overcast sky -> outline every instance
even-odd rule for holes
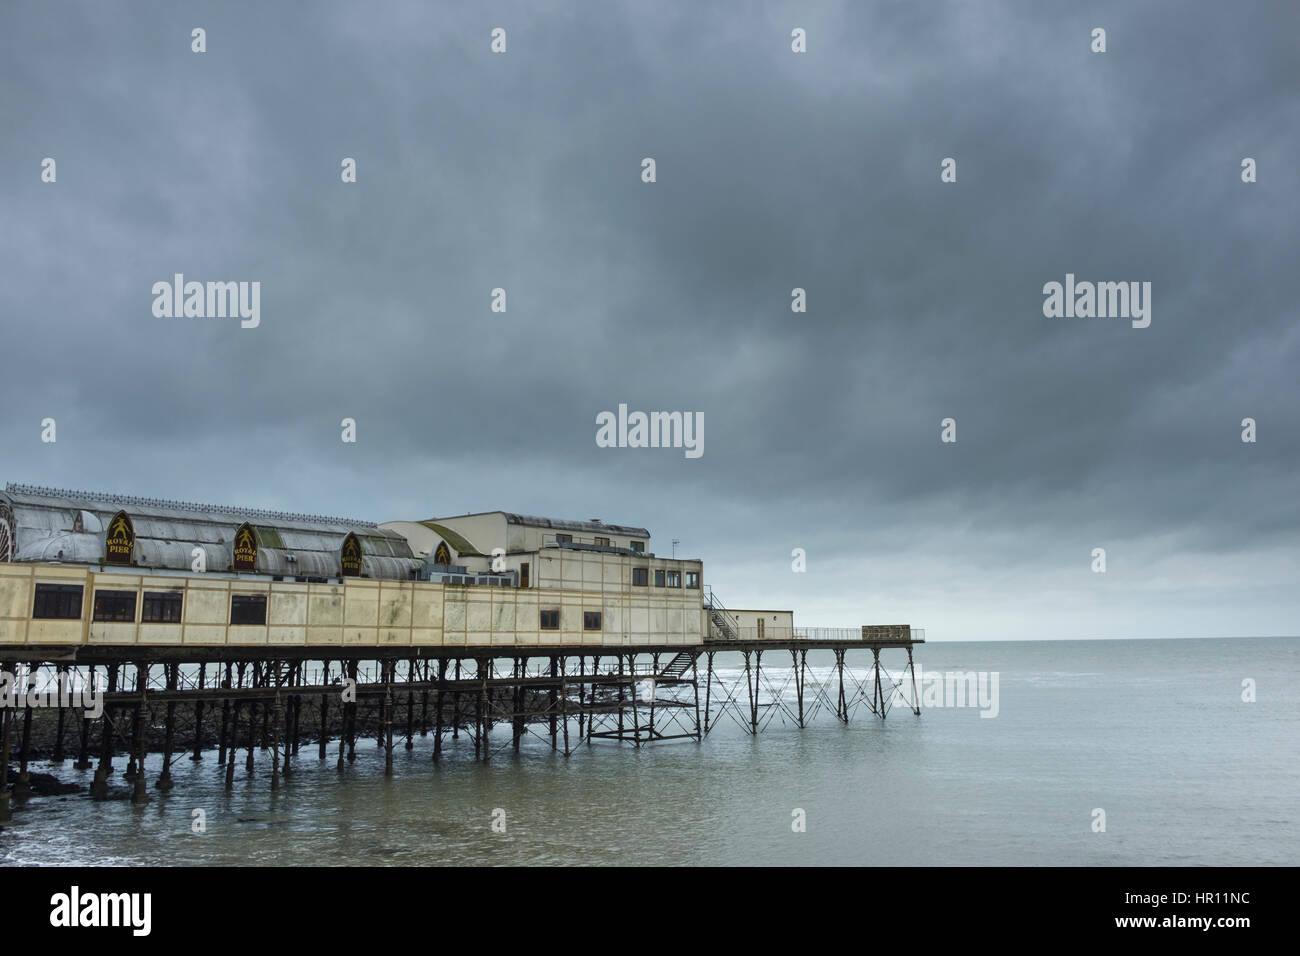
[[[4,4],[0,22],[0,479],[390,521],[498,509],[646,525],[657,553],[703,558],[706,578],[728,606],[794,608],[798,625],[913,624],[934,640],[1300,634],[1300,373],[1296,283],[1300,197],[1300,12],[1282,3],[321,3],[90,3]],[[704,453],[596,447],[596,414],[619,407],[704,413]],[[153,283],[185,278],[261,282],[261,323],[153,316]],[[1152,323],[1043,317],[1044,283],[1078,280],[1152,282]],[[792,288],[807,289],[808,313],[791,313]],[[357,183],[340,182],[342,158],[357,159]],[[1092,28],[1106,28],[1107,53],[1090,52]],[[357,443],[340,441],[342,418],[357,419]],[[939,182],[944,157],[957,160],[957,183]],[[1241,182],[1242,158],[1257,160],[1258,183]],[[490,52],[492,28],[506,29],[507,53]],[[957,443],[939,441],[943,418],[957,420]],[[1258,421],[1258,442],[1241,442],[1242,418]],[[489,311],[494,287],[507,290],[507,313]],[[793,28],[806,29],[808,53],[791,52]],[[656,159],[657,183],[641,182],[642,158]],[[206,29],[206,53],[191,52],[192,28]],[[56,159],[57,182],[41,183],[43,158]],[[45,417],[57,420],[57,442],[40,441]],[[806,550],[807,573],[791,571],[792,549]],[[1106,548],[1106,573],[1091,571],[1096,547]]]

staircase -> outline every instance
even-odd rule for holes
[[[737,619],[727,611],[711,588],[705,588],[703,607],[710,615],[711,622],[709,640],[720,641],[736,641],[739,637],[739,625]]]
[[[681,679],[687,670],[691,668],[698,655],[696,652],[682,651],[677,654],[663,669],[658,675],[658,679]]]

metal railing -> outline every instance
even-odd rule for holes
[[[837,628],[821,627],[774,627],[766,625],[762,628],[752,627],[733,627],[729,635],[723,633],[719,628],[711,627],[708,641],[713,642],[756,642],[763,641],[786,642],[794,640],[825,641],[862,641],[870,643],[890,643],[925,642],[925,629],[900,626],[870,628],[871,633],[864,633],[864,627]]]
[[[741,630],[738,619],[727,610],[710,586],[705,585],[702,594],[702,607],[709,612],[710,617],[709,638],[720,640],[737,640],[742,639],[737,636]]]

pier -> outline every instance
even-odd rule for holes
[[[588,520],[561,520],[501,511],[379,524],[353,519],[9,484],[0,495],[0,822],[10,817],[10,797],[29,793],[33,755],[95,771],[89,796],[102,801],[122,795],[109,784],[120,770],[137,804],[175,785],[172,769],[178,760],[215,760],[228,788],[241,776],[267,775],[272,791],[286,784],[301,760],[331,761],[345,775],[360,743],[373,739],[392,774],[394,748],[427,742],[430,760],[438,762],[448,747],[470,747],[481,762],[519,751],[524,738],[535,738],[566,758],[590,746],[699,742],[724,722],[757,736],[775,723],[802,728],[822,716],[847,724],[858,713],[884,719],[897,699],[919,714],[912,654],[925,632],[903,625],[800,629],[791,610],[728,609],[705,579],[702,560],[655,555],[645,527]],[[810,652],[827,652],[832,664],[810,672]],[[724,653],[741,666],[719,668]]]
[[[173,786],[171,769],[179,759],[203,760],[213,748],[227,788],[241,775],[268,774],[270,790],[281,787],[301,759],[331,760],[344,775],[360,741],[372,740],[385,753],[385,772],[392,775],[394,750],[431,737],[430,757],[436,764],[448,744],[465,736],[477,759],[486,762],[517,750],[528,735],[567,757],[606,741],[636,747],[671,741],[700,741],[724,720],[756,736],[776,722],[802,728],[823,714],[845,724],[857,713],[885,719],[895,689],[910,679],[909,709],[918,714],[912,648],[925,639],[910,632],[905,640],[793,638],[713,640],[694,647],[415,647],[327,653],[318,648],[42,647],[7,648],[3,670],[15,677],[14,706],[0,709],[0,776],[19,797],[25,794],[36,714],[54,738],[51,760],[96,769],[89,796],[105,800],[120,757],[136,803]],[[103,714],[87,718],[83,706],[62,706],[57,687],[97,687]],[[834,660],[830,681],[809,678],[807,655],[814,650],[830,651]],[[743,659],[743,677],[724,679],[715,662],[725,652]],[[893,673],[881,661],[882,652],[898,657]],[[23,705],[29,689],[36,691],[38,706]]]

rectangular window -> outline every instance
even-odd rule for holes
[[[610,539],[607,537],[602,537],[598,536],[593,540],[597,546],[610,547]]]
[[[571,534],[556,534],[556,540],[557,544],[568,543],[572,543],[573,538]]]
[[[601,612],[584,611],[584,630],[591,631],[597,631],[601,630]]]
[[[693,571],[687,571],[685,585],[688,588],[699,589],[699,572]]]
[[[681,571],[671,570],[666,573],[666,586],[672,588],[681,588]]]
[[[136,591],[98,590],[94,594],[93,620],[97,622],[135,622]]]
[[[80,585],[45,584],[37,583],[35,587],[35,598],[33,618],[56,619],[79,619],[82,614],[81,607],[84,588]]]
[[[631,549],[636,552],[644,552],[645,548],[645,541],[632,540],[630,543]]]
[[[179,591],[167,591],[163,592],[144,592],[142,604],[141,623],[179,623],[182,618],[183,593]]]
[[[266,595],[256,594],[237,594],[232,596],[230,625],[234,626],[239,625],[249,625],[260,626],[266,624]]]
[[[665,587],[665,571],[661,569],[656,569],[654,573],[655,583],[655,587]]]
[[[530,586],[530,566],[529,562],[522,562],[520,570],[520,586],[526,588]]]
[[[559,610],[540,610],[540,629],[545,630],[559,630]]]
[[[644,568],[632,568],[632,582],[634,586],[647,586],[648,582],[648,569]]]

